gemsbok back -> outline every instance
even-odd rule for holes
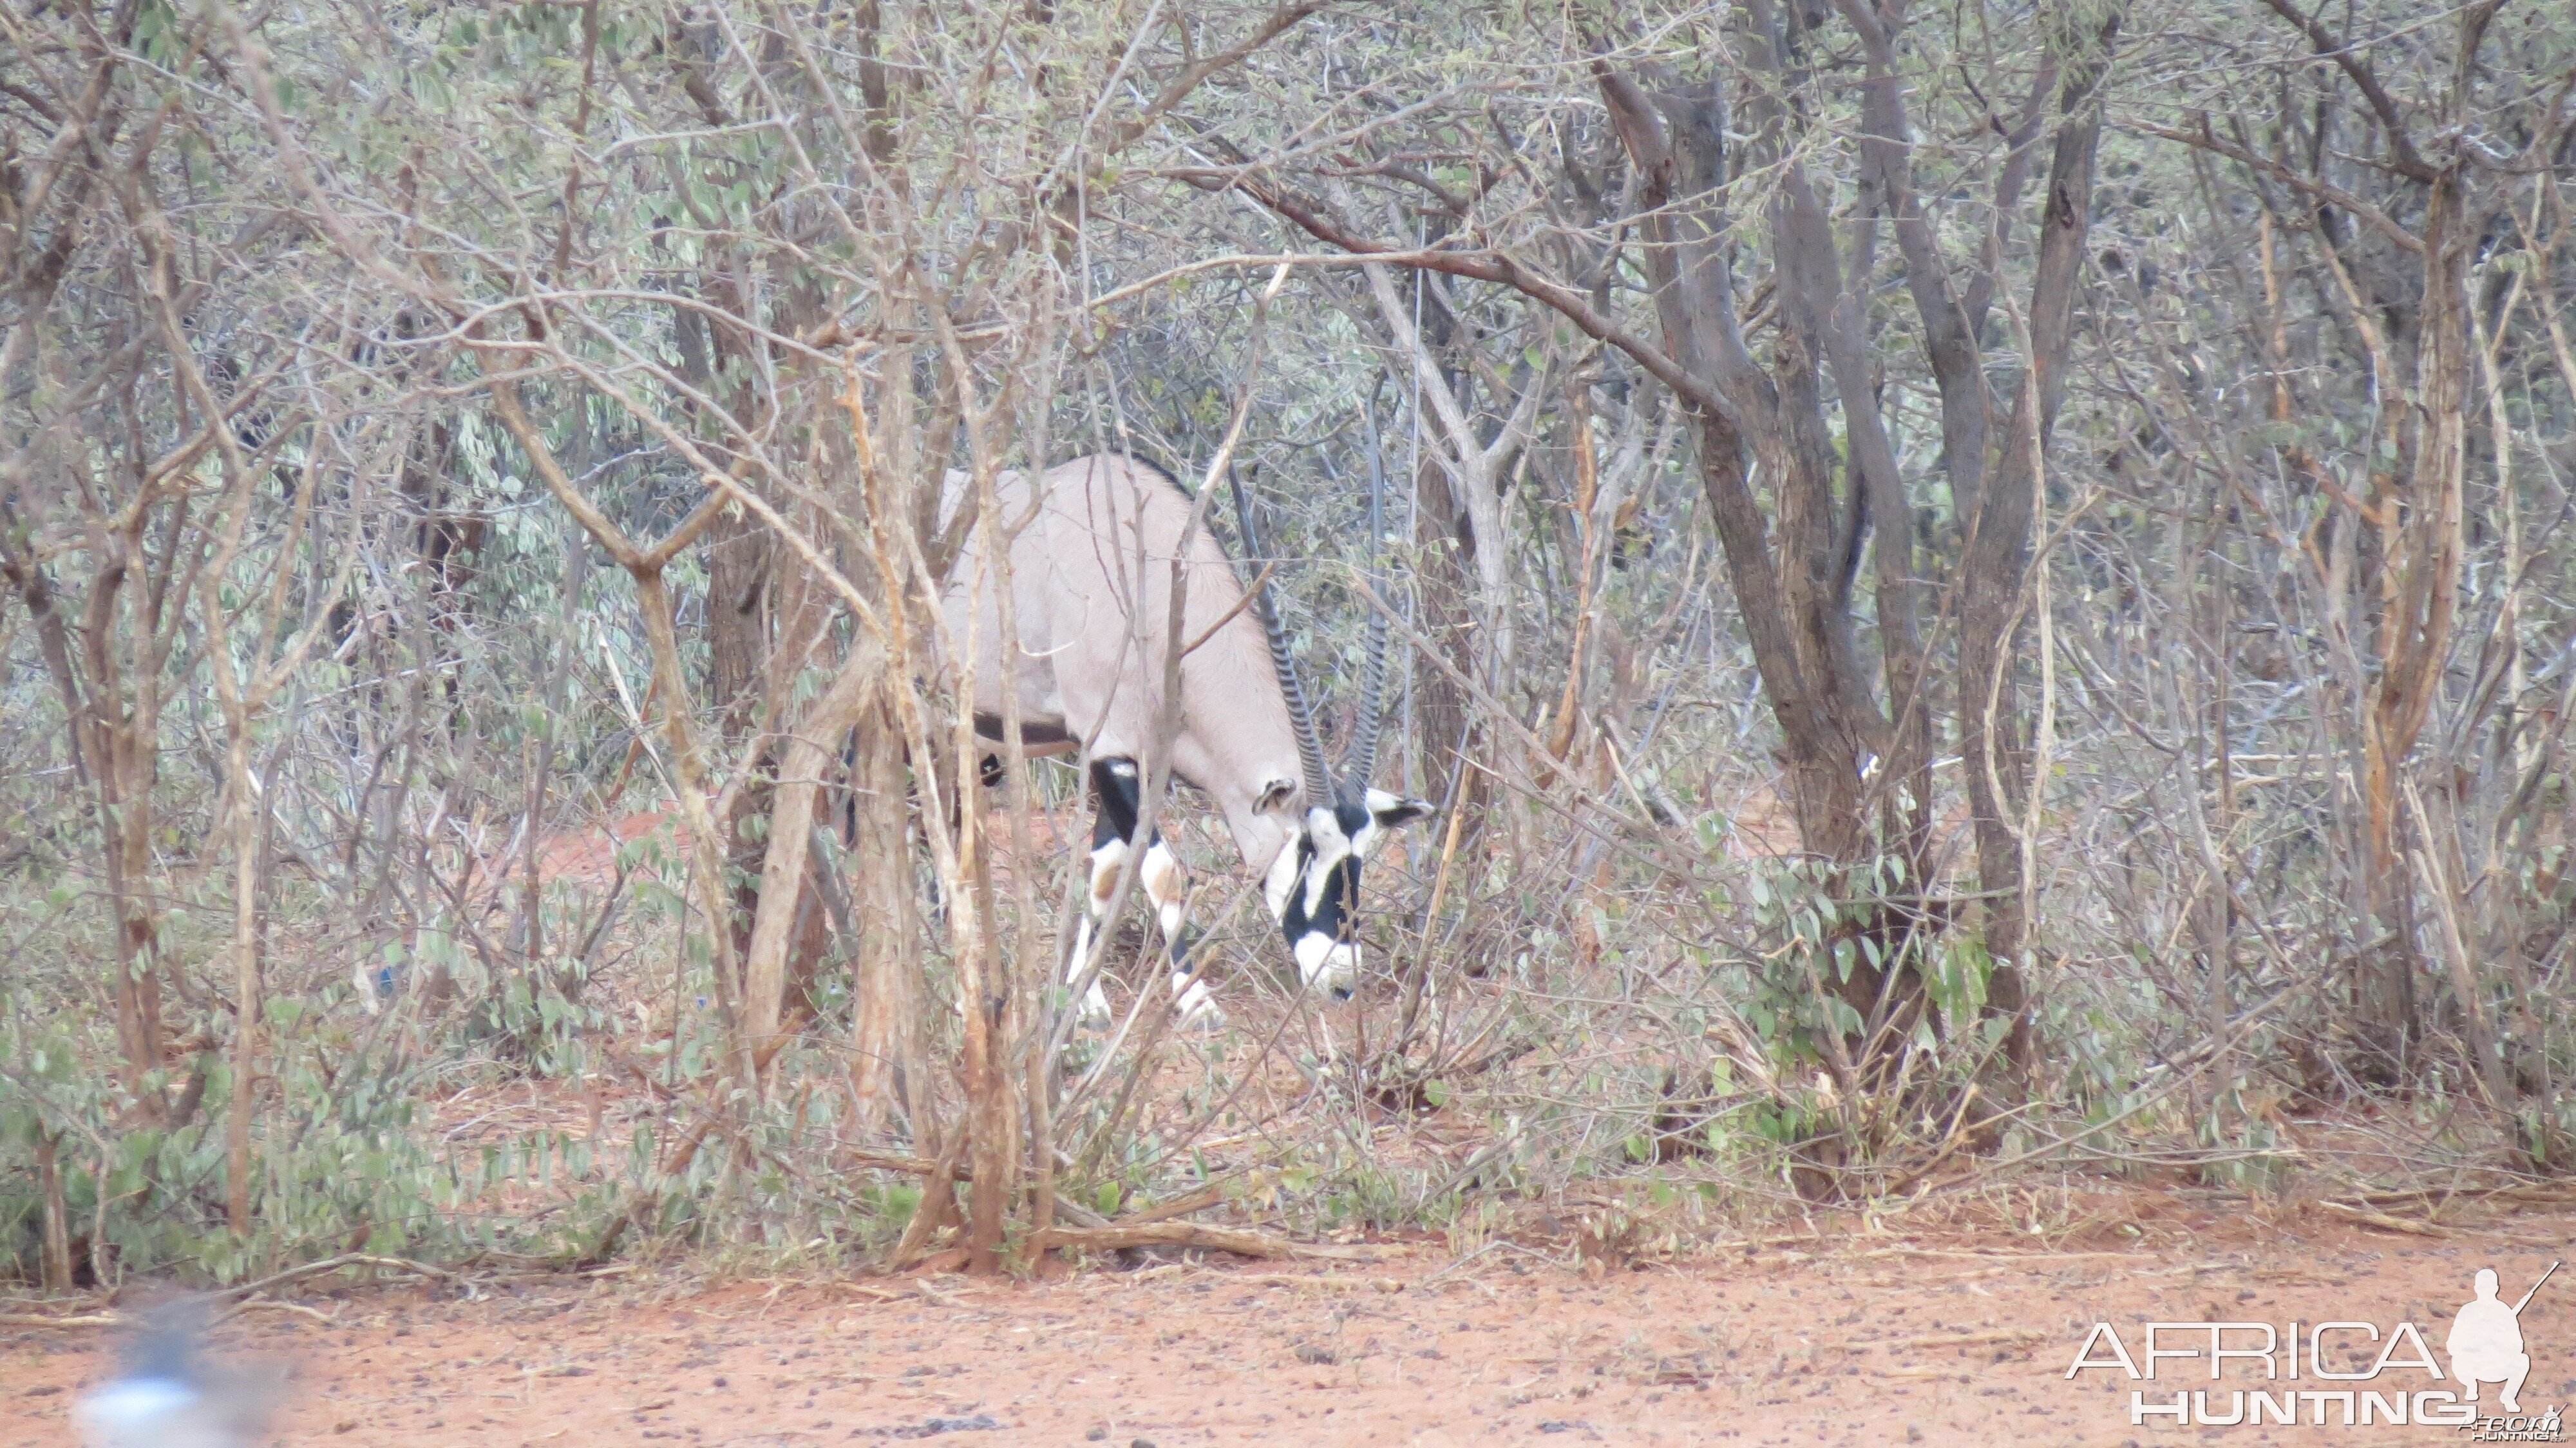
[[[1262,874],[1266,903],[1281,927],[1306,985],[1347,999],[1361,976],[1355,917],[1361,865],[1398,827],[1433,813],[1433,805],[1368,787],[1383,716],[1385,626],[1375,626],[1346,777],[1335,782],[1263,579],[1249,602],[1232,562],[1204,525],[1182,546],[1195,500],[1166,472],[1133,458],[1102,453],[1064,463],[1043,473],[1034,504],[1027,476],[1008,472],[996,479],[990,529],[1020,528],[1009,546],[1018,653],[1005,659],[993,586],[977,591],[977,543],[957,560],[943,601],[948,637],[961,641],[980,598],[969,686],[979,736],[1002,739],[1007,691],[1015,692],[1023,748],[1032,755],[1081,753],[1097,805],[1084,918],[1068,968],[1068,984],[1086,975],[1142,809],[1143,765],[1164,715],[1175,558],[1184,577],[1176,734],[1170,745],[1171,774],[1213,797],[1247,866]],[[1191,981],[1183,870],[1157,831],[1146,844],[1138,880],[1155,908],[1183,1021],[1221,1024],[1204,981]],[[1096,1028],[1110,1013],[1096,977],[1085,997],[1082,1019]],[[1236,514],[1247,553],[1258,553],[1241,491]]]

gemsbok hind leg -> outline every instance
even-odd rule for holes
[[[1100,807],[1094,829],[1084,915],[1068,971],[1068,985],[1080,980],[1090,965],[1095,945],[1106,939],[1102,921],[1127,857],[1141,807],[1141,777],[1133,759],[1115,758],[1094,761],[1091,772]],[[1157,830],[1147,845],[1138,878],[1156,911],[1183,1023],[1216,1025],[1223,1023],[1204,982],[1191,982],[1186,962],[1193,940],[1183,921],[1187,875]],[[1107,1026],[1113,1012],[1096,975],[1085,996],[1081,1012],[1083,1024],[1096,1028]]]

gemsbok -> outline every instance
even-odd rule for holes
[[[1287,940],[1305,986],[1347,999],[1361,978],[1355,916],[1361,864],[1399,827],[1432,814],[1433,805],[1368,787],[1383,716],[1385,625],[1375,626],[1345,779],[1328,773],[1314,719],[1263,578],[1250,599],[1227,554],[1204,525],[1184,542],[1195,499],[1167,472],[1131,457],[1103,453],[1063,463],[1042,475],[1034,502],[1024,473],[997,478],[987,527],[1008,533],[1018,652],[1005,659],[994,585],[978,589],[977,543],[957,558],[943,601],[948,638],[962,642],[980,598],[969,687],[978,735],[999,742],[1005,726],[1005,690],[1015,691],[1022,746],[1031,755],[1081,754],[1097,803],[1085,913],[1066,975],[1070,985],[1086,975],[1141,812],[1144,765],[1164,715],[1175,558],[1185,579],[1171,773],[1212,797]],[[1145,847],[1138,878],[1156,912],[1183,1021],[1221,1024],[1204,980],[1192,981],[1184,914],[1185,873],[1157,829]],[[1109,1018],[1108,1000],[1095,976],[1083,1002],[1082,1020],[1096,1027]],[[1247,555],[1258,552],[1241,490],[1236,491],[1237,519]]]

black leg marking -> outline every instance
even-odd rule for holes
[[[1132,837],[1141,809],[1141,777],[1134,761],[1121,758],[1095,760],[1091,767],[1092,782],[1100,805],[1093,836],[1093,848],[1097,850],[1113,841],[1124,842]]]

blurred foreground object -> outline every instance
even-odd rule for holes
[[[116,1375],[84,1395],[74,1412],[87,1448],[250,1448],[264,1439],[263,1428],[278,1395],[278,1378],[211,1365],[202,1353],[207,1311],[202,1301],[178,1297],[146,1308],[144,1325],[123,1348]]]

